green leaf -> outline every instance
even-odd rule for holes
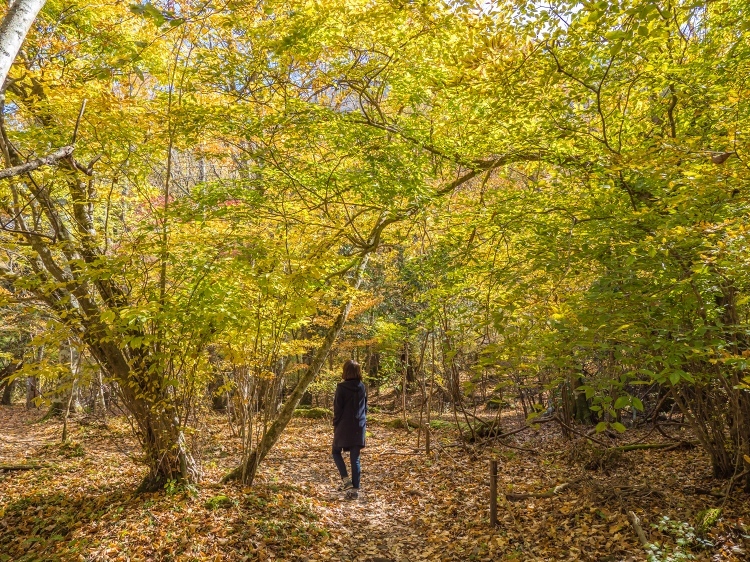
[[[584,392],[587,400],[592,398],[595,394],[595,390],[590,386],[584,385],[580,385],[576,390],[579,392]]]
[[[166,18],[163,13],[152,4],[149,2],[143,5],[139,4],[132,4],[129,9],[134,13],[151,19],[158,28],[166,22]]]
[[[615,429],[618,433],[623,433],[627,430],[626,429],[624,425],[618,422],[611,423],[611,427]]]
[[[644,406],[641,400],[637,397],[633,396],[631,401],[632,407],[641,412],[645,411],[644,410]]]
[[[614,404],[614,407],[617,411],[617,409],[621,409],[629,405],[630,403],[630,397],[626,395],[627,396],[622,396],[618,397]]]
[[[596,425],[595,429],[596,433],[600,433],[606,430],[608,426],[608,422],[600,422]]]

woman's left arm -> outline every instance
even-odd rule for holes
[[[341,397],[338,385],[335,392],[333,407],[333,427],[337,426],[341,418],[342,404],[340,403]]]

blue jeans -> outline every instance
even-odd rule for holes
[[[350,453],[350,457],[352,477],[352,484],[355,489],[359,489],[360,485],[361,468],[360,465],[360,455],[361,447],[351,447],[349,451]],[[342,478],[347,478],[347,468],[344,460],[342,456],[342,447],[332,447],[332,456]]]

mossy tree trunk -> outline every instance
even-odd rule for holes
[[[592,416],[588,401],[584,392],[578,390],[584,383],[583,378],[578,376],[573,376],[571,383],[573,392],[574,406],[573,411],[575,420],[580,423],[588,424],[592,424]]]

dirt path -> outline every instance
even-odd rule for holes
[[[343,493],[335,491],[340,482],[329,451],[330,433],[325,426],[317,425],[304,435],[292,436],[285,440],[268,463],[263,473],[263,478],[306,486],[309,494],[319,506],[321,522],[329,529],[334,539],[334,544],[320,551],[335,560],[362,560],[374,562],[397,562],[428,558],[435,552],[430,547],[424,526],[415,521],[415,514],[424,513],[424,497],[430,493],[430,487],[421,482],[418,471],[408,468],[418,466],[416,455],[410,454],[416,443],[416,434],[409,439],[382,428],[371,429],[367,447],[363,451],[361,460],[363,473],[359,500],[346,500]]]
[[[42,418],[44,412],[34,409],[30,410],[20,407],[0,407],[0,463],[16,462],[24,458],[32,456],[39,446],[59,442],[61,437],[61,428],[56,424],[48,424],[34,423]]]

